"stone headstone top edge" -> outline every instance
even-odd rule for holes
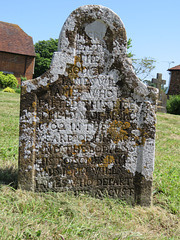
[[[62,51],[63,46],[62,44],[62,40],[65,36],[67,30],[70,31],[75,31],[76,29],[76,23],[80,22],[83,18],[87,21],[92,21],[93,23],[93,19],[98,19],[104,22],[111,28],[111,30],[120,28],[122,32],[123,30],[123,37],[124,45],[128,44],[127,43],[127,39],[126,34],[125,27],[122,21],[118,15],[110,9],[106,7],[99,5],[85,5],[78,8],[71,13],[68,17],[63,26],[59,36],[58,51]]]

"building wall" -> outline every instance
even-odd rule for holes
[[[19,82],[20,84],[20,77],[22,76],[27,78],[28,79],[33,79],[34,67],[35,58],[32,56],[28,56],[17,54],[2,52],[0,52],[0,71],[4,71],[11,72],[15,75]]]
[[[179,95],[180,93],[180,71],[174,71],[176,70],[172,71],[171,72],[171,77],[170,84],[168,92],[168,95]]]

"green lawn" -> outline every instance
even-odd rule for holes
[[[0,191],[0,239],[6,240],[9,239],[53,239],[70,239],[74,240],[78,239],[107,240],[129,239],[133,240],[140,239],[180,239],[180,229],[179,225],[180,219],[179,213],[180,187],[180,169],[179,165],[180,159],[180,116],[158,113],[157,116],[156,155],[153,188],[153,206],[148,208],[137,206],[133,208],[120,201],[106,198],[102,200],[97,199],[84,195],[76,197],[70,193],[35,193],[18,190],[16,190],[17,182],[18,144],[19,99],[20,95],[0,92]]]

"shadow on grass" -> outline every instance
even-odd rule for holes
[[[18,169],[14,169],[13,167],[7,167],[5,168],[0,168],[0,184],[10,185],[12,187],[16,189],[17,189],[18,175]]]

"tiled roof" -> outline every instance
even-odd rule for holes
[[[180,65],[178,65],[169,69],[167,70],[169,71],[180,70]]]
[[[24,55],[35,56],[35,52],[33,44],[33,39],[22,30],[18,25],[0,21],[0,51],[12,53],[20,54]]]

